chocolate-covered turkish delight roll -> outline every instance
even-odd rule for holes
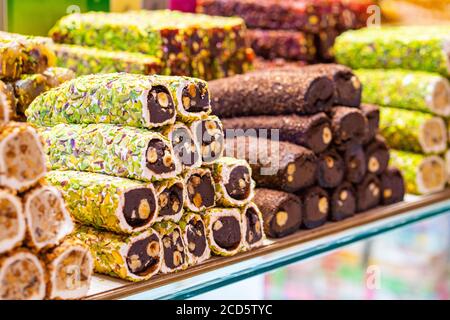
[[[356,211],[356,192],[351,183],[345,182],[330,192],[330,210],[329,219],[332,221],[339,221],[354,215]]]
[[[214,208],[212,209],[208,209],[203,216],[204,218],[209,246],[212,252],[217,255],[226,256],[232,256],[238,253],[242,248],[244,240],[244,230],[241,218],[241,213],[239,209],[235,208]]]
[[[377,105],[363,103],[362,105],[361,103],[360,109],[368,121],[368,124],[366,130],[366,134],[363,143],[365,144],[371,141],[375,136],[378,132],[379,128],[380,114],[380,109]]]
[[[185,203],[186,195],[186,189],[184,180],[180,178],[174,178],[162,181],[155,184],[157,195],[159,209],[157,219],[158,221],[162,221],[169,220],[175,222],[179,221],[183,213],[183,208]]]
[[[0,287],[0,300],[43,300],[46,293],[46,278],[44,268],[37,256],[24,249],[19,249],[0,257],[0,283],[2,284]]]
[[[377,135],[374,140],[365,147],[365,151],[367,162],[367,168],[368,172],[373,173],[378,175],[385,171],[388,166],[390,156],[389,155],[389,150],[385,140],[381,135]]]
[[[202,217],[198,214],[190,212],[186,212],[179,223],[181,229],[184,242],[186,246],[186,252],[189,265],[195,265],[203,262],[210,258],[211,253],[206,235],[206,228]]]
[[[84,245],[75,241],[68,239],[58,246],[42,254],[42,261],[45,263],[48,281],[46,299],[79,299],[85,297],[89,289],[93,272],[93,258],[88,248]]]
[[[153,229],[149,229],[141,233],[130,235],[122,235],[106,231],[99,230],[86,226],[78,226],[75,232],[68,238],[85,243],[89,248],[94,260],[94,269],[96,272],[131,281],[140,281],[149,279],[160,271],[162,260],[162,244],[159,235]]]
[[[324,152],[319,156],[317,163],[317,180],[320,187],[327,188],[332,188],[336,187],[343,181],[345,173],[345,165],[344,160],[335,150],[331,149]]]
[[[192,132],[197,143],[200,148],[203,163],[208,164],[213,162],[221,157],[223,153],[224,147],[224,134],[222,124],[218,117],[214,116],[210,116],[204,119],[195,121],[190,125],[191,132]]]
[[[267,236],[275,238],[280,238],[293,233],[299,229],[302,223],[303,215],[302,210],[302,206],[300,198],[293,194],[275,190],[260,188],[255,190],[255,196],[253,201],[260,210],[263,216],[264,224],[264,231]]]
[[[347,147],[342,153],[345,165],[345,179],[352,183],[360,183],[364,177],[367,171],[367,156],[362,145],[358,144],[352,144]]]
[[[252,176],[258,187],[274,188],[291,192],[295,192],[302,188],[308,187],[314,184],[316,180],[317,163],[317,159],[313,152],[303,147],[287,142],[283,142],[253,137],[245,137],[241,136],[233,139],[225,139],[226,148],[225,153],[228,156],[247,160],[252,169]]]
[[[326,222],[330,208],[329,199],[328,193],[323,189],[319,187],[315,186],[307,189],[299,193],[300,197],[301,195],[303,210],[302,208],[303,217],[302,222],[302,226],[307,229],[312,229],[318,227],[322,225]]]
[[[381,183],[378,177],[372,173],[368,173],[361,183],[355,185],[356,191],[357,212],[365,211],[375,207],[379,205],[381,201]]]
[[[382,201],[383,205],[388,205],[403,201],[405,193],[405,182],[402,175],[401,171],[394,167],[390,167],[380,175],[382,194]]]
[[[0,254],[2,254],[21,244],[25,237],[26,227],[26,223],[21,200],[16,196],[6,190],[0,190]]]
[[[14,94],[14,87],[10,83],[6,83],[0,80],[0,125],[7,123],[15,117],[16,107],[17,100]]]
[[[50,126],[61,123],[81,124],[98,123],[117,124],[136,127],[151,128],[158,127],[175,122],[175,105],[168,87],[151,76],[122,73],[113,73],[109,74],[97,74],[78,77],[46,92],[33,101],[27,110],[26,114],[30,122],[43,126]]]
[[[336,106],[330,112],[332,130],[334,142],[338,148],[345,148],[349,145],[356,143],[357,144],[361,144],[365,137],[366,128],[368,124],[368,121],[360,110],[352,107]]]
[[[16,190],[23,191],[33,186],[44,176],[46,171],[45,158],[41,140],[34,128],[26,124],[12,123],[8,123],[3,126],[0,131],[0,186]]]
[[[167,139],[158,133],[143,129],[110,125],[106,124],[74,125],[61,124],[50,128],[44,128],[40,131],[46,143],[47,159],[51,168],[55,170],[72,170],[93,172],[146,181],[160,180],[174,177],[181,172],[181,167],[174,157],[172,146]]]
[[[280,141],[286,141],[306,147],[315,153],[319,153],[323,151],[328,147],[332,140],[332,136],[330,119],[323,112],[312,115],[302,116],[295,115],[261,116],[236,117],[221,120],[227,136],[228,129],[243,129],[244,130],[255,129],[258,136],[261,136],[261,129],[265,129],[264,134],[267,133],[268,139],[273,129],[278,131]],[[239,133],[235,130],[232,133],[236,134]]]
[[[73,231],[73,224],[69,213],[66,208],[65,202],[61,193],[57,188],[49,186],[41,186],[33,189],[25,194],[24,199],[24,212],[27,224],[27,245],[38,250],[57,245],[62,239]]]
[[[264,226],[264,222],[263,217],[261,212],[255,203],[251,202],[242,208],[241,215],[241,219],[243,224],[244,232],[244,239],[243,250],[250,250],[254,248],[262,246],[265,239]]]
[[[334,102],[334,85],[332,81],[316,72],[310,71],[288,72],[272,69],[267,71],[259,71],[217,80],[209,82],[209,88],[211,93],[213,114],[223,117],[258,115],[301,114],[312,114],[323,111],[328,111]]]
[[[163,259],[161,267],[161,273],[170,273],[186,269],[188,265],[187,251],[186,245],[182,236],[182,232],[179,226],[173,222],[167,221],[156,223],[153,227],[158,233],[160,235],[162,244],[162,255]]]
[[[219,206],[231,207],[242,206],[250,202],[254,195],[254,188],[255,184],[252,178],[252,173],[251,168],[246,160],[229,157],[222,157],[211,165],[211,169],[215,184],[217,195],[217,202]]]
[[[141,231],[149,227],[155,220],[158,214],[158,204],[155,190],[152,184],[100,174],[75,171],[50,171],[46,177],[47,182],[59,189],[62,193],[68,209],[72,217],[81,223],[119,233],[132,233]]]
[[[187,194],[184,205],[186,209],[195,212],[200,212],[206,209],[214,207],[216,203],[216,192],[214,180],[212,174],[210,170],[206,168],[199,168],[191,170],[185,173],[184,177],[184,181],[187,192]]]

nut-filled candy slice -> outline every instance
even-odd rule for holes
[[[354,215],[356,211],[356,192],[351,183],[347,182],[344,182],[336,188],[330,191],[330,208],[329,219],[332,221],[339,221],[347,218]]]
[[[186,245],[182,236],[182,232],[180,227],[176,224],[172,222],[168,221],[157,223],[152,227],[158,232],[161,238],[162,248],[162,255],[163,259],[161,267],[161,273],[170,273],[183,270],[188,267],[188,263],[187,250]]]
[[[405,193],[405,183],[401,171],[394,167],[390,167],[381,174],[380,178],[381,182],[382,194],[382,201],[383,205],[388,205],[403,201]]]
[[[307,229],[313,229],[318,227],[324,224],[327,220],[328,215],[330,210],[330,202],[328,194],[325,190],[317,186],[315,186],[298,193],[299,197],[301,197],[303,207],[302,212],[303,213],[302,226]]]
[[[203,164],[209,164],[220,158],[222,156],[224,148],[224,134],[222,124],[219,118],[215,116],[210,116],[204,119],[195,121],[190,124],[190,128],[195,140],[200,148],[202,159]]]
[[[187,191],[187,195],[185,201],[185,208],[190,211],[195,212],[200,212],[206,209],[214,207],[216,204],[216,192],[214,180],[212,174],[210,170],[206,168],[198,168],[193,170],[185,172],[184,178],[185,186]]]
[[[203,262],[210,258],[211,254],[206,234],[206,229],[204,221],[200,215],[192,212],[186,212],[183,216],[179,223],[180,228],[182,232],[183,239],[186,247],[186,251],[188,262],[190,266],[202,263]]]
[[[184,180],[178,176],[177,178],[169,179],[165,180],[155,183],[155,187],[157,195],[157,200],[159,209],[158,212],[157,221],[163,221],[170,220],[168,221],[178,222],[182,216],[184,211],[184,205],[186,200],[187,192]]]
[[[263,242],[266,238],[264,230],[264,224],[263,217],[261,212],[255,203],[251,202],[244,207],[243,206],[241,213],[242,217],[241,217],[244,230],[244,250],[250,250],[254,248],[262,246]]]

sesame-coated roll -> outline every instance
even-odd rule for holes
[[[181,229],[184,242],[186,246],[186,252],[189,265],[194,265],[199,264],[205,261],[210,258],[211,254],[206,235],[206,228],[202,217],[198,214],[190,212],[186,212],[179,223]]]
[[[345,164],[345,179],[352,183],[360,183],[364,177],[367,171],[367,156],[362,145],[358,144],[351,144],[342,152],[342,156]],[[380,161],[385,159],[384,156]],[[374,169],[374,165],[373,165],[372,169]]]
[[[210,116],[204,119],[195,121],[190,124],[190,128],[197,143],[200,148],[203,164],[209,164],[220,158],[222,156],[224,148],[224,134],[222,124],[219,118],[215,116]]]
[[[312,229],[320,226],[324,224],[327,220],[328,214],[330,209],[329,198],[328,193],[323,189],[319,187],[315,186],[307,189],[297,194],[301,197],[303,207],[302,212],[303,213],[302,226],[307,229]]]
[[[317,163],[317,177],[318,185],[324,188],[333,188],[338,186],[343,181],[345,173],[345,165],[344,161],[340,155],[334,150],[330,149],[320,154]]]
[[[293,233],[299,229],[302,223],[303,215],[302,210],[302,206],[300,198],[293,194],[275,190],[259,188],[255,190],[255,197],[253,201],[260,210],[263,216],[265,233],[268,237],[277,238],[283,237]]]
[[[186,245],[182,236],[182,232],[179,226],[173,222],[167,221],[156,223],[153,227],[158,233],[160,235],[162,244],[162,253],[163,261],[161,267],[161,273],[170,273],[186,269],[188,267],[188,263],[187,250]]]
[[[238,253],[242,248],[244,241],[244,230],[241,218],[241,213],[239,209],[235,208],[213,208],[207,210],[204,215],[204,221],[205,223],[208,241],[211,250],[215,255],[228,256],[232,256]]]
[[[244,232],[244,250],[250,250],[254,248],[262,246],[263,242],[266,238],[264,231],[264,222],[263,217],[261,212],[255,203],[251,202],[243,208],[241,213],[242,215],[241,219],[243,224]]]
[[[351,183],[345,182],[330,192],[330,207],[329,219],[332,221],[339,221],[347,218],[354,215],[356,211],[356,192]]]
[[[336,106],[330,112],[332,130],[334,142],[338,148],[345,148],[349,145],[356,143],[361,144],[365,137],[366,129],[368,122],[362,112],[358,109],[350,107]]]
[[[16,196],[6,190],[0,190],[0,254],[2,254],[21,244],[25,237],[26,227],[26,223],[21,200]]]
[[[155,189],[152,184],[100,174],[75,171],[50,171],[46,177],[47,182],[59,189],[62,193],[68,209],[72,217],[79,222],[88,225],[98,228],[120,233],[132,233],[141,231],[148,228],[155,220],[157,216],[159,207],[158,207]]]
[[[212,174],[210,170],[206,168],[199,168],[191,170],[185,173],[184,177],[184,181],[187,192],[187,194],[184,205],[186,209],[195,212],[200,212],[206,209],[214,207],[216,204],[216,192],[214,180]]]
[[[136,282],[148,279],[159,272],[162,262],[162,244],[159,236],[153,229],[149,229],[141,233],[130,235],[121,235],[105,231],[101,231],[87,226],[78,226],[75,232],[68,238],[71,240],[81,241],[87,245],[94,259],[94,269],[96,272],[127,280]]]
[[[377,206],[381,203],[381,183],[378,177],[374,174],[368,173],[360,184],[355,185],[356,191],[357,208],[357,212],[360,212],[368,210]]]
[[[61,124],[50,128],[44,128],[40,131],[46,143],[47,160],[51,169],[58,170],[72,170],[92,172],[146,181],[160,180],[175,177],[181,170],[179,163],[175,161],[172,147],[169,141],[158,133],[143,129],[110,125],[106,124],[74,125]]]
[[[371,141],[375,136],[378,132],[379,128],[380,114],[380,108],[376,105],[363,103],[362,105],[361,103],[360,109],[368,121],[368,125],[367,125],[365,137],[363,141],[364,145],[365,144]]]
[[[14,87],[10,83],[6,83],[0,80],[0,126],[8,122],[15,117],[15,115],[17,100],[14,93]]]
[[[405,193],[405,183],[401,171],[394,167],[390,167],[380,175],[382,194],[382,201],[383,205],[388,205],[403,201]]]
[[[186,190],[185,183],[183,179],[178,177],[176,178],[164,180],[155,184],[157,195],[159,210],[157,218],[158,221],[162,221],[169,220],[175,222],[179,221],[183,213],[183,208],[186,200]]]
[[[389,150],[385,140],[381,135],[377,135],[374,140],[365,147],[365,153],[367,161],[367,168],[368,172],[376,174],[380,174],[387,169],[390,157],[389,154]]]

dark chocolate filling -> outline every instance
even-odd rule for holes
[[[380,203],[381,197],[381,188],[379,180],[374,176],[370,178],[364,180],[363,183],[358,186],[357,195],[357,211],[359,212],[368,210],[376,206]]]
[[[191,136],[187,128],[180,127],[175,130],[172,135],[172,144],[174,151],[174,153],[183,165],[187,166],[191,166],[197,162],[200,156],[196,147],[195,146]]]
[[[312,82],[305,95],[305,108],[307,112],[311,114],[316,113],[322,111],[326,111],[332,106],[334,98],[334,85],[332,81],[326,77],[319,77]]]
[[[175,215],[181,211],[183,207],[184,203],[183,194],[183,187],[180,183],[176,183],[162,192],[158,195],[160,209],[159,214],[161,216],[171,216]]]
[[[185,258],[184,245],[181,236],[178,229],[176,229],[168,235],[163,236],[162,240],[163,246],[164,264],[170,269],[175,269],[181,266],[185,262],[186,256]],[[174,236],[178,233],[178,237]]]
[[[169,149],[165,143],[161,140],[157,139],[153,139],[148,143],[147,154],[147,160],[146,165],[148,169],[152,171],[156,174],[161,174],[175,171],[175,162]],[[157,158],[153,163],[149,161],[149,151],[152,147],[156,152]]]
[[[366,160],[366,156],[363,149],[361,145],[353,145],[348,147],[344,154],[346,170],[346,176],[347,180],[353,183],[360,183],[364,177],[367,170]]]
[[[146,238],[139,240],[132,244],[128,252],[126,260],[129,268],[133,274],[140,276],[144,276],[153,272],[157,266],[159,262],[159,252],[154,256],[150,256],[148,253],[148,247],[151,242],[156,242],[157,244],[156,248],[160,250],[158,238],[156,234],[152,234],[152,235]],[[137,256],[137,259],[133,259]]]
[[[130,226],[135,228],[140,227],[148,223],[154,216],[156,208],[156,201],[155,196],[152,190],[147,188],[137,188],[129,191],[125,193],[124,198],[123,214],[126,221]]]
[[[234,217],[228,216],[223,217],[219,217],[212,225],[213,231],[213,237],[217,245],[221,248],[228,250],[235,250],[239,245],[242,237],[240,224],[238,220]],[[214,230],[217,228],[216,225],[219,221],[221,224],[221,226],[218,230]]]
[[[206,207],[206,208],[214,206],[215,194],[215,190],[213,181],[210,173],[207,173],[202,176],[199,174],[194,174],[189,178],[187,183],[188,195],[190,202],[194,204],[198,208]],[[194,183],[199,180],[199,183]]]
[[[329,143],[325,143],[323,139],[323,134],[325,129],[327,128],[331,131],[330,124],[326,122],[322,122],[322,123],[317,124],[313,127],[310,130],[307,134],[307,140],[306,138],[307,143],[306,147],[307,147],[317,153],[323,152],[329,145],[331,141]]]
[[[284,171],[284,179],[285,187],[282,189],[290,192],[294,192],[300,189],[308,187],[314,184],[316,177],[317,167],[316,163],[310,160],[306,160],[302,158],[300,158],[294,161],[295,167],[295,171],[293,174],[289,174],[289,164]],[[289,178],[290,175],[293,178]]]
[[[402,201],[404,197],[405,191],[405,187],[403,179],[400,173],[395,174],[384,174],[381,176],[382,194],[382,200],[384,205],[388,205]]]
[[[257,213],[254,208],[251,208],[251,207],[246,210],[245,215],[245,222],[247,227],[246,230],[246,242],[250,244],[256,243],[257,242],[261,240],[262,236],[262,226]],[[259,227],[256,226],[259,225]]]
[[[374,138],[378,130],[379,126],[379,114],[377,113],[373,114],[369,114],[366,116],[368,120],[367,132],[366,136],[366,140],[368,141]]]
[[[354,107],[358,107],[361,102],[361,97],[362,87],[355,88],[352,78],[356,76],[351,73],[351,72],[341,71],[336,73],[334,77],[335,84],[337,93],[336,102],[338,105],[342,105]]]
[[[340,144],[345,144],[352,143],[361,144],[365,136],[366,124],[365,118],[362,114],[353,112],[343,117],[341,121],[340,129],[338,134],[340,140]]]
[[[312,229],[324,224],[326,220],[328,213],[328,208],[329,204],[328,197],[327,193],[323,190],[315,188],[314,187],[314,191],[308,192],[304,198],[303,201],[304,210],[303,211],[304,215],[303,220],[303,226],[308,229]],[[323,203],[322,199],[326,199],[326,206],[327,210],[325,212],[321,212],[319,208]]]
[[[368,156],[367,160],[369,164],[369,168],[368,168],[370,172],[376,174],[380,174],[385,171],[388,165],[389,159],[390,158],[388,149],[383,148],[378,148],[366,156]],[[375,161],[374,160],[378,162],[378,166],[377,170],[373,170],[370,166],[371,161]]]
[[[191,83],[182,89],[182,102],[184,107],[185,99],[189,99],[189,105],[188,109],[185,108],[186,111],[196,113],[208,110],[210,105],[209,96],[208,91],[204,83]],[[195,88],[195,90],[192,89]]]
[[[339,221],[353,215],[356,211],[356,200],[355,195],[353,190],[348,187],[339,187],[333,192],[331,202],[331,208],[330,219],[333,221]]]
[[[230,197],[236,200],[244,200],[248,198],[250,194],[251,186],[251,180],[249,171],[247,167],[243,166],[237,166],[233,168],[229,176],[228,182],[225,186],[227,192]]]
[[[283,237],[288,235],[298,230],[302,223],[302,208],[299,202],[288,199],[284,202],[279,205],[278,210],[273,217],[269,225],[270,230],[270,234],[274,235],[274,237]],[[287,212],[287,220],[285,224],[281,226],[277,223],[276,214],[281,211]]]
[[[205,228],[203,222],[200,220],[194,223],[191,219],[187,227],[187,234],[186,234],[188,242],[187,246],[190,253],[196,257],[200,257],[204,254],[207,244],[205,232]]]
[[[318,163],[318,183],[321,187],[326,188],[332,188],[336,187],[343,181],[344,175],[344,162],[342,158],[338,154],[334,152],[324,152],[320,157]]]
[[[203,161],[211,161],[220,156],[221,155],[217,153],[222,149],[221,147],[224,142],[224,133],[219,123],[215,121],[216,125],[216,129],[214,129],[214,133],[212,134],[207,130],[206,126],[206,122],[212,120],[204,120],[199,127],[201,131],[198,137],[200,137],[201,141],[199,141],[202,149],[202,153]],[[204,154],[203,151],[206,148],[209,152],[206,154]],[[214,148],[211,147],[213,144],[214,141]]]
[[[155,124],[162,123],[172,118],[175,112],[175,108],[173,100],[167,88],[163,86],[157,85],[159,86],[153,86],[149,92],[147,99],[148,108],[150,117],[150,122]]]

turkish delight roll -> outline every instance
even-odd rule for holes
[[[254,195],[254,189],[255,183],[252,178],[252,173],[251,168],[246,160],[229,157],[222,157],[211,165],[211,169],[215,185],[217,196],[217,201],[218,205],[226,207],[240,207],[250,202]]]
[[[184,242],[186,246],[186,252],[189,265],[194,265],[199,264],[205,261],[211,257],[211,253],[206,235],[206,229],[205,224],[201,216],[198,214],[190,212],[186,212],[179,223],[181,229]]]
[[[24,123],[15,123],[11,122],[3,126],[0,130],[0,186],[20,191],[24,191],[34,185],[44,176],[46,171],[45,158],[41,140],[34,128]]]
[[[206,209],[214,207],[216,203],[216,192],[214,180],[212,174],[210,170],[206,168],[198,168],[185,172],[184,178],[187,194],[185,201],[185,208],[191,211],[196,212],[200,212]]]
[[[162,221],[169,220],[175,222],[179,221],[183,213],[183,209],[186,197],[186,188],[183,179],[179,178],[170,179],[164,180],[155,184],[157,195],[159,210],[157,218],[158,221]]]
[[[444,152],[447,146],[447,134],[446,125],[443,119],[430,114],[414,111],[391,108],[380,108],[380,133],[386,140],[391,148],[418,153],[439,153]]]
[[[406,192],[412,194],[427,194],[443,190],[447,181],[447,177],[444,160],[440,157],[436,156],[431,156],[396,150],[391,150],[390,153],[391,159],[389,164],[399,169],[403,175],[406,187]]]
[[[281,141],[286,141],[306,147],[315,153],[323,152],[330,144],[332,140],[331,124],[330,120],[325,113],[320,112],[316,114],[303,116],[294,115],[264,116],[254,116],[227,118],[222,120],[222,124],[225,130],[226,136],[231,129],[233,134],[237,135],[240,129],[254,132],[259,136],[266,134],[269,139],[276,129]]]
[[[303,208],[302,211],[303,213],[302,226],[307,229],[311,229],[316,228],[322,225],[326,222],[329,213],[330,207],[330,202],[328,194],[325,190],[319,187],[315,186],[307,189],[299,193],[300,197],[301,196]]]
[[[2,284],[0,287],[0,300],[43,300],[46,293],[46,278],[44,269],[42,264],[38,257],[24,249],[19,249],[0,257],[0,283]]]
[[[302,223],[303,217],[302,206],[300,198],[293,194],[275,190],[261,188],[255,189],[255,197],[253,201],[260,210],[263,216],[265,234],[270,237],[275,238],[283,237],[293,233],[299,229]]]
[[[389,160],[389,150],[386,143],[385,139],[381,135],[377,135],[374,140],[365,147],[365,152],[367,160],[367,170],[371,173],[380,174],[386,170],[388,166]]]
[[[121,178],[99,174],[75,171],[50,171],[46,177],[47,182],[59,189],[62,193],[68,209],[72,217],[81,223],[119,233],[132,233],[141,231],[149,227],[156,219],[158,212],[158,208],[156,193],[152,184]]]
[[[335,90],[333,81],[313,70],[309,71],[301,69],[297,72],[277,71],[277,68],[265,71],[257,71],[246,74],[215,80],[208,83],[212,98],[211,102],[213,114],[224,118],[240,116],[261,115],[275,115],[296,113],[301,115],[312,114],[323,111],[328,111],[334,102],[334,94]]]
[[[345,172],[345,168],[346,164],[340,155],[335,151],[335,150],[331,149],[326,151],[319,155],[317,163],[317,177],[318,185],[324,188],[333,188],[338,186],[343,181]]]
[[[388,205],[403,201],[405,193],[405,183],[401,171],[394,167],[390,167],[380,175],[382,194],[382,201],[383,205]]]
[[[117,126],[105,124],[73,125],[60,124],[50,128],[44,128],[40,131],[46,143],[47,159],[51,168],[55,170],[73,170],[100,173],[146,181],[158,180],[175,177],[182,169],[175,160],[172,148],[169,141],[158,133],[138,128]]]
[[[330,208],[329,219],[332,221],[339,221],[354,215],[356,211],[356,192],[351,183],[345,182],[339,186],[331,191],[330,196]]]
[[[335,145],[339,148],[345,148],[349,145],[356,143],[357,144],[361,144],[365,138],[366,128],[368,124],[368,121],[360,110],[352,107],[336,106],[330,112],[332,133]]]
[[[210,116],[204,119],[195,121],[190,124],[190,128],[198,145],[200,148],[202,159],[203,164],[209,164],[220,158],[222,156],[224,148],[224,134],[222,124],[218,117],[214,116]]]
[[[17,100],[14,93],[14,87],[10,83],[6,83],[0,80],[0,126],[8,122],[15,117],[16,106]]]
[[[316,181],[317,159],[312,151],[303,147],[287,142],[270,140],[266,139],[247,136],[242,136],[226,140],[225,155],[241,159],[245,159],[251,167],[252,171],[252,176],[258,187],[262,187],[273,188],[290,192],[294,192],[313,185]]]
[[[108,74],[101,74],[87,75],[76,78],[46,92],[33,101],[27,110],[26,114],[30,122],[43,126],[50,126],[60,123],[85,124],[92,123],[102,123],[117,124],[135,127],[152,128],[174,123],[176,114],[175,105],[168,88],[151,76],[122,73],[112,73]]]
[[[61,193],[57,188],[50,186],[41,186],[33,189],[25,194],[24,199],[24,212],[27,224],[27,245],[38,250],[57,245],[62,239],[73,231],[73,224],[69,213],[66,208],[65,202]]]
[[[371,104],[362,103],[360,107],[360,109],[368,121],[368,124],[366,128],[366,133],[363,142],[365,144],[371,141],[375,136],[378,133],[380,117],[380,109],[378,106]]]
[[[355,185],[356,191],[356,196],[357,212],[360,212],[368,210],[377,206],[381,203],[381,183],[378,177],[372,173],[368,173],[361,183]]]
[[[16,196],[6,190],[0,190],[0,254],[2,254],[21,244],[25,237],[26,227],[26,223],[21,200]]]
[[[444,77],[437,74],[417,71],[393,70],[381,70],[383,69],[369,70],[361,69],[355,71],[364,86],[363,99],[366,102],[386,106],[407,109],[432,113],[443,116],[450,116],[450,82]]]
[[[87,295],[90,285],[93,272],[93,258],[88,248],[84,245],[72,240],[68,239],[58,246],[42,254],[42,261],[45,263],[48,281],[46,299],[80,299]]]
[[[160,234],[162,245],[162,255],[163,259],[161,267],[161,273],[170,273],[186,269],[188,266],[188,261],[186,245],[184,241],[180,227],[176,224],[172,222],[168,221],[161,222],[157,223],[152,227]]]
[[[345,179],[352,183],[360,183],[366,174],[368,165],[367,164],[367,156],[362,145],[358,144],[354,144],[349,146],[343,151],[342,155],[345,165]],[[376,160],[380,157],[380,161],[385,161],[384,153],[380,151],[380,155],[375,155],[376,159],[371,162]],[[375,147],[371,147],[370,151],[371,150],[376,153],[378,149]],[[372,169],[375,169],[375,165],[372,163]],[[377,171],[382,168],[377,168],[376,172]]]
[[[153,229],[149,229],[141,233],[130,235],[122,235],[96,229],[86,226],[78,226],[74,234],[69,237],[69,240],[80,241],[86,244],[89,248],[94,260],[94,269],[96,272],[127,280],[136,282],[148,279],[159,272],[163,260],[162,253],[162,244],[159,236]]]
[[[241,213],[239,209],[235,208],[213,208],[207,210],[204,215],[204,218],[209,246],[212,252],[217,255],[226,256],[232,256],[238,253],[242,248],[244,241],[244,230],[241,218]]]
[[[243,217],[241,217],[244,229],[244,250],[250,250],[254,248],[262,246],[265,239],[264,227],[263,217],[261,212],[255,203],[251,202],[243,208],[241,213]]]

